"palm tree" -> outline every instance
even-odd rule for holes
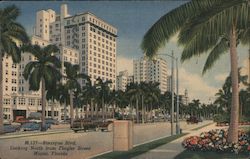
[[[51,109],[51,118],[55,119],[54,118],[54,113],[55,115],[54,111],[54,107],[56,102],[59,101],[59,93],[61,93],[57,90],[59,90],[59,85],[57,84],[53,85],[52,87],[48,88],[46,95],[46,97],[47,101],[51,101],[52,102]]]
[[[67,115],[67,107],[70,103],[70,99],[69,90],[68,92],[69,88],[68,89],[67,85],[60,83],[58,85],[58,91],[57,89],[58,93],[58,99],[61,105],[62,103],[64,106],[64,123],[66,123]]]
[[[128,101],[127,101],[125,92],[124,92],[120,90],[116,90],[118,91],[112,90],[114,91],[111,91],[108,97],[108,105],[111,105],[112,107],[112,117],[115,118],[115,107],[117,107],[121,108],[122,112],[122,119],[124,115],[124,111],[123,109],[128,105]]]
[[[229,143],[238,142],[238,125],[239,99],[237,67],[237,53],[236,48],[239,42],[249,45],[249,8],[248,1],[244,0],[233,0],[229,1],[225,0],[207,0],[203,1],[193,0],[188,2],[173,10],[162,17],[154,24],[146,34],[142,43],[142,47],[146,54],[152,57],[157,51],[173,35],[179,31],[178,43],[184,46],[181,59],[183,61],[206,52],[210,51],[209,55],[203,69],[203,74],[212,67],[216,60],[218,60],[221,55],[229,50],[230,51],[232,82],[232,94],[231,117],[229,129],[228,141]]]
[[[70,118],[71,118],[70,122],[71,128],[73,125],[74,114],[73,103],[73,95],[74,91],[79,91],[81,90],[81,86],[78,80],[82,79],[86,79],[90,78],[86,75],[87,74],[79,73],[80,69],[79,65],[73,65],[67,62],[65,62],[64,65],[66,69],[65,68],[66,76],[67,80],[65,86],[66,84],[66,89],[67,87],[69,92],[70,98]]]
[[[105,104],[110,92],[110,88],[109,85],[113,82],[108,80],[104,82],[101,78],[97,78],[96,81],[96,87],[99,93],[99,96],[101,100],[102,112],[102,118],[104,121],[105,117],[104,115],[106,115],[106,109]]]
[[[145,83],[141,82],[143,83],[137,84],[139,83],[131,83],[127,88],[127,94],[136,100],[136,120],[138,124],[139,122],[139,100],[141,99],[142,112],[143,110],[144,105],[143,103],[144,101],[143,96],[145,92]],[[143,115],[142,117],[142,122],[144,122]]]
[[[3,73],[3,58],[7,55],[11,57],[14,63],[16,63],[20,62],[21,54],[21,52],[19,48],[16,43],[16,42],[25,43],[29,42],[29,39],[24,28],[20,24],[16,22],[17,17],[20,15],[20,11],[16,6],[12,5],[5,8],[0,8],[0,134],[4,133],[3,132]]]
[[[172,97],[172,93],[167,91],[163,94],[161,96],[160,94],[160,99],[159,101],[161,106],[162,106],[165,113],[165,122],[167,119],[167,114],[170,114],[172,100],[171,95]]]
[[[94,86],[90,80],[90,78],[88,78],[87,81],[86,85],[83,87],[83,91],[82,93],[84,94],[82,94],[87,102],[87,105],[89,100],[90,100],[91,114],[91,118],[93,118],[94,114],[94,107],[95,103],[94,103],[97,93],[98,93],[95,84]]]
[[[148,84],[147,82],[146,89],[146,96],[145,100],[148,105],[151,107],[149,107],[150,117],[152,121],[152,114],[153,106],[157,104],[158,104],[160,94],[160,90],[159,87],[160,83],[156,82],[152,83],[154,82],[149,82]],[[145,116],[145,113],[144,114]]]
[[[24,76],[25,80],[29,80],[29,89],[31,90],[38,91],[40,88],[40,84],[41,82],[42,103],[42,124],[41,131],[45,131],[45,119],[46,97],[46,90],[47,90],[52,87],[60,80],[61,76],[61,74],[59,70],[61,66],[61,64],[59,60],[55,55],[59,50],[57,46],[53,45],[49,45],[43,48],[37,45],[26,45],[21,49],[26,52],[30,53],[38,59],[29,63],[25,66],[24,72]]]

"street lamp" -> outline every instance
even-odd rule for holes
[[[173,50],[172,51],[171,55],[167,54],[157,54],[160,55],[171,57],[171,86],[172,98],[171,115],[171,135],[175,134],[173,133],[174,131],[173,132],[174,126],[174,90],[173,85],[174,87],[173,83],[174,79],[174,59],[176,62],[176,94],[177,98],[176,103],[176,134],[180,134],[180,130],[179,117],[179,81],[178,64],[178,58],[175,58]]]

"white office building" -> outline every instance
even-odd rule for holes
[[[115,90],[116,82],[116,47],[117,29],[103,20],[93,14],[88,12],[77,14],[73,16],[69,15],[68,12],[67,5],[63,4],[61,7],[60,14],[56,14],[56,12],[51,9],[45,10],[41,10],[36,13],[36,23],[34,29],[34,34],[31,39],[32,43],[43,47],[49,44],[56,44],[60,50],[60,54],[56,56],[62,61],[62,66],[61,70],[62,74],[65,74],[65,69],[63,65],[65,61],[75,64],[79,64],[81,72],[90,76],[93,84],[98,77],[105,81],[110,79],[113,83],[111,88]],[[41,91],[30,91],[28,81],[25,81],[23,77],[23,72],[27,63],[36,60],[30,53],[23,53],[19,64],[14,64],[9,56],[5,56],[3,65],[4,63],[3,71],[4,69],[3,83],[4,93],[3,106],[4,118],[14,120],[16,116],[21,115],[27,117],[30,112],[41,112]],[[60,119],[61,119],[63,112],[62,107],[57,103],[47,102],[46,112],[46,116],[51,116],[51,106],[54,105],[55,116]],[[85,81],[78,81],[84,86]],[[67,79],[63,79],[64,83]]]
[[[167,63],[164,59],[158,58],[152,61],[144,57],[136,61],[135,59],[133,62],[133,68],[134,82],[137,83],[144,82],[142,81],[148,82],[152,81],[153,82],[158,82],[160,83],[159,87],[161,91],[161,93],[163,93],[167,91]]]

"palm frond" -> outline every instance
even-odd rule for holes
[[[228,45],[228,41],[224,38],[222,38],[211,51],[208,56],[204,66],[203,69],[202,74],[204,75],[208,69],[210,69],[220,57],[223,53],[226,53],[229,49]]]
[[[9,5],[11,6],[7,6],[7,7],[3,9],[1,15],[0,15],[2,19],[4,17],[5,19],[12,20],[16,20],[17,18],[20,14],[20,10],[14,5]]]

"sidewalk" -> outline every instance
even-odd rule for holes
[[[135,157],[132,159],[174,159],[175,155],[176,156],[183,151],[184,151],[184,149],[181,144],[184,139],[189,136],[197,135],[204,131],[208,131],[212,129],[216,129],[215,123],[212,124],[198,130],[190,129],[183,132],[188,132],[189,134],[180,138],[169,143],[152,150],[144,154]]]

